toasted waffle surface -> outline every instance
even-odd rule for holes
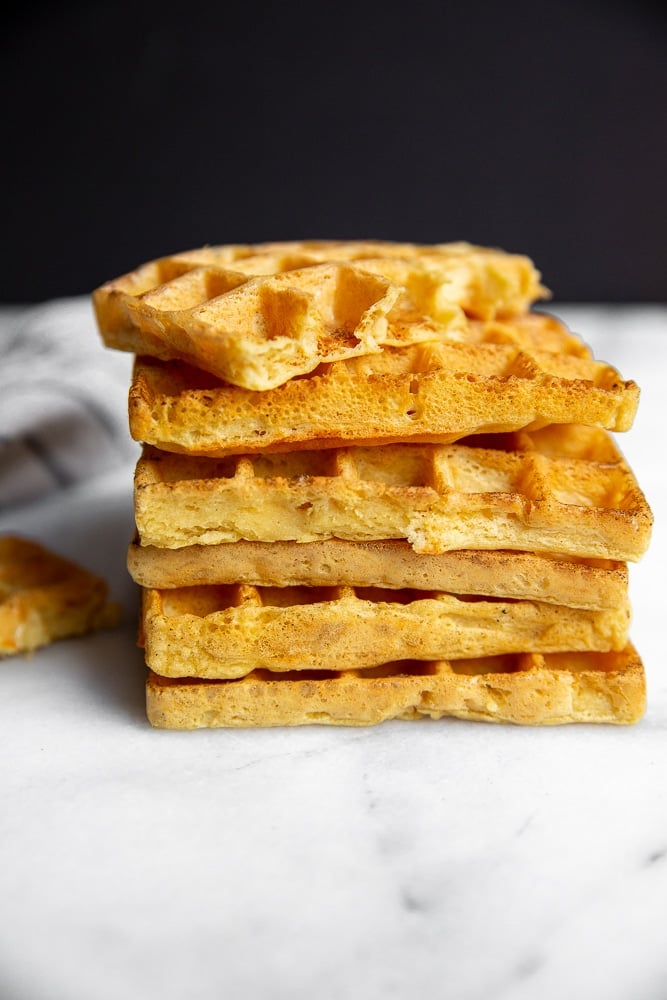
[[[335,537],[349,540],[406,539],[417,552],[435,553],[463,549],[502,549],[554,553],[569,556],[634,561],[641,557],[651,536],[652,514],[636,481],[610,435],[595,428],[571,425],[549,427],[537,432],[492,438],[497,447],[414,445],[244,456],[218,461],[180,456],[147,448],[137,464],[135,478],[135,518],[141,544],[165,548],[239,541],[312,541]]]
[[[458,659],[530,650],[540,652],[623,649],[628,638],[629,610],[627,599],[615,610],[595,611],[567,608],[535,601],[470,600],[448,594],[403,590],[335,587],[325,588],[301,587],[262,588],[232,585],[143,592],[142,625],[147,664],[159,675],[210,678],[238,678],[258,668],[281,672],[295,670],[343,670],[373,667],[396,660]]]
[[[534,314],[503,322],[470,323],[467,334],[456,341],[432,341],[399,348],[387,348],[379,354],[321,366],[312,374],[261,393],[224,383],[194,367],[142,356],[136,361],[129,397],[130,432],[135,439],[165,450],[214,457],[243,452],[337,447],[346,444],[380,444],[401,441],[449,443],[472,433],[509,431],[555,423],[583,423],[621,432],[631,427],[639,400],[639,389],[633,381],[624,381],[613,367],[592,358],[584,345],[553,318]]]
[[[569,560],[541,553],[474,550],[452,551],[436,554],[416,553],[406,541],[392,540],[353,543],[340,538],[308,543],[243,541],[209,546],[194,545],[174,550],[140,545],[135,539],[128,548],[127,561],[131,576],[139,586],[154,589],[240,583],[262,586],[327,586],[340,585],[444,591],[457,594],[519,599],[536,599],[550,603],[596,610],[619,608],[625,601],[628,584],[627,565],[605,560]]]
[[[536,270],[529,258],[465,244],[426,246],[372,242],[345,243],[323,241],[316,244],[293,243],[238,246],[207,247],[153,261],[96,289],[93,298],[99,329],[107,346],[162,358],[176,358],[208,371],[230,383],[256,390],[267,390],[314,369],[318,364],[381,351],[383,345],[428,340],[466,329],[466,313],[485,318],[520,312],[545,293]]]
[[[328,262],[343,261],[351,262],[361,269],[381,274],[404,285],[415,302],[424,312],[437,315],[439,307],[449,308],[452,302],[460,305],[467,315],[483,319],[517,314],[526,311],[535,301],[549,296],[533,263],[527,256],[463,242],[436,244],[423,244],[378,240],[354,241],[315,240],[271,242],[251,245],[208,246],[184,252],[163,260],[174,260],[188,266],[208,265],[229,267],[248,275],[271,274]]]
[[[31,651],[59,639],[85,633],[115,624],[119,617],[119,608],[107,601],[107,586],[105,581],[32,540],[23,537],[3,536],[0,540],[0,656]]]
[[[552,725],[578,722],[628,724],[638,721],[645,709],[645,678],[642,662],[631,644],[622,651],[605,653],[518,654],[458,661],[414,661],[386,664],[379,668],[322,674],[303,672],[280,674],[257,670],[239,680],[168,679],[149,671],[146,686],[147,717],[153,726],[168,729],[191,729],[211,727],[256,727],[316,724],[365,726],[391,719],[439,718],[450,716],[472,720],[533,725]]]

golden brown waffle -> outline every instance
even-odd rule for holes
[[[194,545],[174,550],[141,545],[134,539],[127,551],[128,570],[137,585],[154,589],[240,583],[262,586],[327,586],[340,585],[444,591],[448,593],[518,599],[537,599],[553,604],[597,610],[618,608],[625,602],[628,583],[627,564],[612,561],[572,560],[526,552],[468,550],[418,555],[407,542],[396,540],[361,542],[332,539],[309,543],[243,541],[216,545]]]
[[[302,243],[209,247],[153,261],[96,289],[93,300],[100,332],[106,346],[165,359],[178,359],[213,373],[227,382],[255,390],[267,390],[314,369],[318,364],[378,352],[385,346],[428,340],[466,330],[465,308],[475,316],[490,317],[521,312],[545,292],[529,258],[462,244],[429,247],[406,244],[320,242],[308,245]]]
[[[592,359],[583,344],[552,318],[532,314],[507,323],[472,324],[467,343],[426,343],[321,367],[313,375],[293,380],[275,389],[260,393],[224,384],[204,372],[182,364],[137,358],[129,396],[130,432],[135,439],[165,450],[216,457],[234,453],[385,444],[400,441],[448,443],[472,433],[509,431],[555,423],[583,423],[617,431],[630,429],[640,395],[635,382],[622,380],[614,367]]]
[[[550,725],[579,722],[629,724],[639,721],[645,709],[645,678],[642,662],[630,644],[621,652],[602,653],[520,654],[459,661],[406,661],[371,669],[323,674],[304,672],[277,674],[258,670],[239,680],[219,681],[163,678],[149,671],[146,687],[147,714],[152,726],[170,729],[192,729],[208,727],[257,727],[320,724],[355,726],[373,725],[388,719],[438,719],[449,716],[472,720],[537,725]]]
[[[413,445],[244,456],[215,461],[146,449],[135,470],[135,518],[141,544],[173,549],[194,544],[214,545],[246,539],[252,541],[312,541],[335,537],[351,540],[406,539],[417,552],[433,553],[464,549],[510,549],[625,562],[639,559],[649,542],[652,514],[631,471],[608,434],[595,428],[567,425],[549,427],[535,433],[492,437],[496,447]]]
[[[107,583],[93,574],[52,552],[37,542],[21,537],[5,536],[0,538],[0,656],[30,651],[62,638],[83,634],[97,629],[114,625],[119,620],[120,608],[107,602]]]
[[[142,636],[148,666],[157,674],[174,677],[239,678],[258,668],[273,671],[363,669],[402,659],[458,659],[525,651],[541,652],[622,650],[628,639],[629,609],[627,598],[614,610],[590,611],[531,601],[510,601],[464,598],[442,593],[371,588],[253,587],[246,584],[143,591]]]

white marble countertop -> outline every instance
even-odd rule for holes
[[[648,556],[631,571],[632,639],[646,662],[649,707],[643,721],[631,728],[578,726],[534,730],[456,721],[389,723],[370,729],[313,728],[179,733],[152,730],[144,718],[142,657],[134,644],[137,594],[125,571],[125,550],[132,528],[130,457],[119,453],[114,467],[38,501],[19,504],[0,513],[0,531],[26,532],[105,575],[125,610],[124,624],[115,631],[54,645],[29,657],[0,663],[0,996],[5,1000],[212,1000],[227,998],[450,998],[454,1000],[658,1000],[667,996],[667,674],[664,652],[664,570],[667,475],[661,448],[667,363],[667,307],[553,306],[549,310],[564,318],[606,359],[643,387],[636,426],[619,440],[657,516]],[[76,305],[76,318],[95,336],[86,305]],[[4,309],[0,321],[15,321],[18,312]]]

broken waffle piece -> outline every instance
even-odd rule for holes
[[[15,536],[2,536],[0,540],[0,656],[29,652],[63,638],[82,635],[98,629],[113,627],[120,620],[120,607],[108,601],[108,587],[104,580],[33,540]]]
[[[154,727],[180,730],[222,727],[258,727],[312,725],[369,726],[386,720],[454,717],[471,720],[538,726],[578,723],[632,724],[639,720],[645,711],[646,687],[643,663],[630,643],[622,651],[545,654],[525,653],[456,661],[404,661],[366,670],[322,673],[304,671],[280,674],[257,670],[238,680],[169,679],[149,671],[146,684],[147,717]]]

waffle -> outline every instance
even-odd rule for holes
[[[269,390],[324,363],[379,352],[383,346],[427,340],[466,330],[465,310],[484,317],[519,312],[544,293],[538,274],[527,258],[469,245],[422,247],[406,244],[320,242],[306,247],[304,243],[210,247],[153,261],[96,289],[93,298],[99,329],[106,346],[165,359],[178,359],[210,372],[229,383],[254,390]]]
[[[365,669],[398,660],[458,659],[525,651],[544,652],[623,649],[628,639],[629,607],[626,599],[614,610],[590,611],[537,602],[472,599],[441,593],[370,588],[257,587],[234,585],[143,591],[142,636],[148,667],[162,676],[234,679],[258,669],[276,671]]]
[[[129,573],[139,586],[154,589],[241,583],[259,586],[330,586],[337,585],[442,591],[457,594],[516,599],[534,599],[553,604],[597,610],[618,608],[625,602],[628,585],[628,567],[622,562],[571,560],[525,552],[468,550],[418,555],[407,542],[396,540],[357,542],[334,539],[308,543],[275,542],[271,543],[242,541],[210,546],[194,545],[174,550],[140,545],[136,539],[129,544],[127,559]]]
[[[54,553],[38,543],[23,537],[5,536],[0,538],[0,656],[30,651],[62,638],[79,635],[116,624],[120,615],[119,606],[107,602],[107,586],[104,580]]]
[[[553,423],[581,423],[618,431],[630,429],[638,406],[639,390],[635,382],[622,380],[616,369],[591,357],[585,346],[555,319],[534,314],[506,322],[471,323],[465,340],[457,342],[429,342],[402,348],[386,348],[381,354],[320,366],[315,373],[261,393],[222,383],[203,371],[182,364],[141,357],[136,360],[129,396],[129,426],[133,438],[164,450],[215,457],[236,453],[384,444],[402,441],[448,443],[470,434],[534,428]]]
[[[608,434],[595,428],[570,425],[549,427],[537,432],[493,438],[494,445],[503,443],[507,449],[465,445],[397,445],[390,448],[360,448],[234,457],[217,461],[176,455],[147,448],[136,465],[134,499],[136,524],[141,544],[173,549],[194,544],[214,545],[238,541],[314,541],[335,537],[355,541],[398,538],[407,540],[418,554],[465,549],[505,549],[637,562],[648,545],[652,521],[651,511],[631,471]]]
[[[146,686],[147,717],[154,727],[172,729],[194,729],[208,727],[257,727],[320,724],[359,726],[371,725],[390,719],[438,719],[448,716],[471,720],[536,725],[550,725],[579,722],[629,724],[639,721],[645,709],[645,678],[642,662],[630,643],[623,651],[603,653],[518,654],[458,661],[404,661],[370,669],[326,673],[300,672],[277,674],[257,669],[239,680],[217,681],[163,678],[149,670]]]

